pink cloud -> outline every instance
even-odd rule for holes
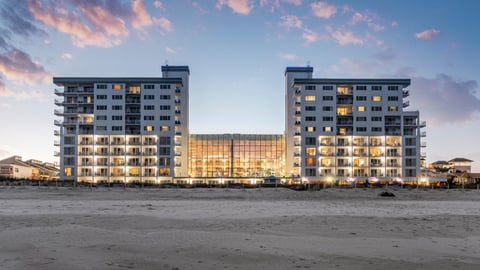
[[[332,4],[328,4],[327,2],[315,2],[310,5],[313,13],[315,16],[320,18],[327,19],[331,18],[337,11],[337,7],[336,6]]]
[[[155,0],[153,4],[155,8],[164,9],[163,4],[161,1],[157,0]]]
[[[362,38],[356,35],[351,31],[347,30],[334,30],[330,27],[326,27],[327,32],[328,32],[333,39],[337,41],[340,45],[355,44],[363,44],[364,42]]]
[[[298,6],[302,4],[302,0],[282,0],[282,2],[295,5]]]
[[[439,30],[435,29],[427,29],[427,30],[415,34],[416,38],[424,40],[430,40],[441,33]]]
[[[302,37],[305,41],[305,45],[309,45],[316,42],[320,39],[318,34],[315,32],[309,29],[305,28],[303,33],[302,36]]]
[[[280,56],[279,57],[286,60],[292,61],[298,59],[298,56],[294,54],[290,53],[282,53],[278,55]]]
[[[149,14],[144,4],[141,0],[134,0],[132,4],[132,13],[130,19],[130,21],[132,25],[135,29],[142,29],[143,27],[147,27],[152,25],[153,23],[152,19]]]
[[[159,25],[165,32],[171,32],[173,28],[172,24],[168,19],[164,18],[165,17],[159,18],[153,17],[153,21],[155,25]]]
[[[167,46],[166,48],[165,46],[165,52],[169,53],[170,54],[175,54],[178,52],[172,48],[171,48]]]
[[[218,0],[216,6],[217,10],[222,8],[222,6],[226,5],[231,8],[233,12],[239,14],[244,15],[248,15],[251,11],[253,8],[253,6],[249,0]]]
[[[68,60],[73,58],[73,56],[69,53],[63,53],[61,57],[63,59],[68,59]]]
[[[396,27],[400,24],[396,21],[393,21],[391,24],[392,27]]]
[[[302,28],[303,24],[302,22],[297,16],[293,15],[286,15],[281,17],[281,21],[280,25],[288,29],[293,28]]]
[[[208,14],[208,10],[207,10],[201,6],[198,2],[194,1],[193,3],[192,1],[192,5],[199,13],[205,15],[203,14]]]
[[[13,49],[5,53],[0,54],[0,71],[8,80],[12,80],[18,83],[25,83],[30,85],[34,85],[39,82],[43,82],[45,83],[50,82],[51,74],[45,71],[44,67],[41,65],[32,61],[31,57],[26,53],[18,49]]]

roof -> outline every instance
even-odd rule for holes
[[[172,66],[164,65],[166,66],[162,66],[162,72],[169,71],[185,72],[189,72],[187,73],[190,74],[189,67],[187,66]]]
[[[430,164],[435,165],[446,165],[449,163],[447,161],[441,160],[440,161],[436,161]]]
[[[452,159],[448,161],[449,163],[452,162],[473,162],[473,160],[471,160],[464,158],[455,158],[453,159]]]
[[[366,79],[364,78],[360,79],[350,78],[352,79],[326,78],[311,78],[313,79],[296,78],[294,80],[294,84],[324,84],[343,85],[341,84],[350,85],[401,85],[404,87],[408,87],[411,83],[411,79],[393,79],[395,78]]]
[[[108,83],[129,83],[133,84],[150,83],[179,84],[182,84],[182,78],[174,78],[152,77],[54,77],[52,82],[58,86],[62,86],[66,84],[73,84],[77,83],[81,84]]]
[[[308,67],[309,66],[305,67],[286,67],[285,74],[285,76],[287,72],[311,72],[309,73],[313,72],[313,67]]]

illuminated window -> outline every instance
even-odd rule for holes
[[[131,85],[133,86],[129,86],[129,91],[130,93],[139,94],[141,90],[139,89],[141,89],[139,85]]]
[[[153,131],[154,129],[154,127],[152,126],[145,126],[144,129],[146,131]]]
[[[308,132],[312,132],[316,131],[316,128],[311,126],[310,127],[306,127],[306,131]]]
[[[388,111],[398,111],[398,107],[396,106],[389,106],[388,109]]]
[[[326,126],[328,127],[323,127],[323,131],[326,132],[332,132],[332,127]]]
[[[64,175],[67,176],[72,176],[72,168],[64,168]]]
[[[337,114],[340,115],[348,115],[350,113],[349,108],[345,107],[338,107],[337,110]]]
[[[315,158],[306,158],[306,166],[315,166]]]
[[[165,132],[170,130],[170,127],[168,126],[162,126],[160,127],[161,131]]]
[[[129,171],[129,176],[139,176],[139,168],[130,168]]]
[[[308,148],[307,147],[305,151],[307,156],[315,156],[316,154],[316,148],[312,147]]]
[[[305,96],[305,101],[315,101],[315,96]]]
[[[372,96],[372,101],[376,102],[380,102],[381,100],[381,96]]]
[[[360,112],[364,112],[365,110],[365,106],[358,106],[358,107],[357,111]]]
[[[115,84],[111,87],[115,90],[122,90],[122,85],[120,84]]]
[[[349,87],[337,87],[337,93],[340,94],[349,94]]]

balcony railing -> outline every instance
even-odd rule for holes
[[[409,96],[409,90],[403,90],[403,98],[405,98]]]
[[[420,128],[426,127],[426,121],[422,121],[419,125]]]
[[[411,102],[407,101],[403,103],[403,108],[405,108],[409,106],[411,104],[409,103]]]
[[[426,132],[421,132],[420,136],[422,137],[426,137]]]
[[[63,95],[64,94],[64,90],[59,88],[55,88],[57,89],[54,89],[54,93],[57,95]]]

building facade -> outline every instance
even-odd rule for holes
[[[54,132],[60,138],[58,143],[60,150],[56,153],[60,158],[60,179],[83,182],[145,182],[158,183],[164,181],[171,181],[172,177],[187,176],[189,117],[188,108],[189,70],[188,66],[162,66],[162,77],[134,78],[85,78],[55,77],[52,82],[61,88],[55,90],[55,94],[61,98],[54,103],[62,108],[54,111],[56,115],[62,118],[54,122],[60,128]]]
[[[412,181],[421,175],[420,166],[424,155],[419,151],[423,145],[420,139],[426,135],[420,130],[425,126],[425,122],[420,122],[418,111],[404,111],[410,103],[404,99],[410,95],[406,88],[410,85],[410,79],[334,79],[312,78],[313,67],[287,67],[285,73],[286,172],[290,175],[300,177],[306,180],[321,180],[351,181],[368,180],[373,181],[399,179]]]

